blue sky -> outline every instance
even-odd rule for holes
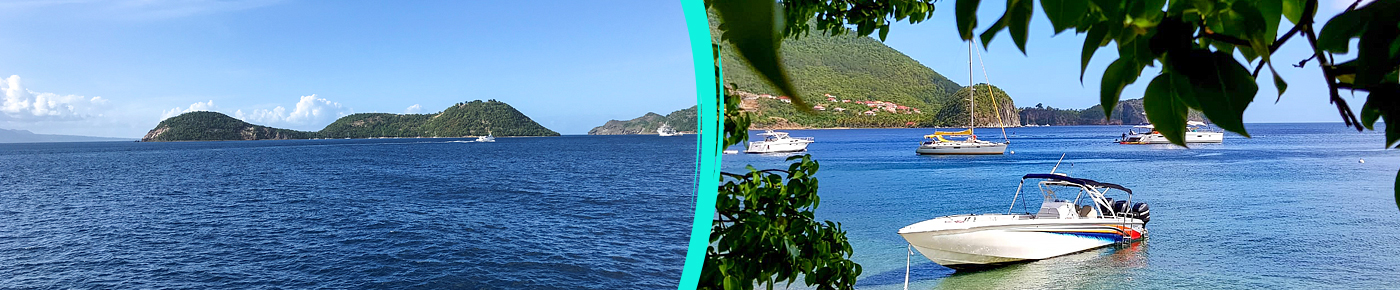
[[[648,112],[666,113],[695,105],[693,68],[680,1],[291,1],[263,0],[233,1],[0,1],[0,26],[10,28],[0,38],[0,89],[6,90],[0,128],[29,130],[38,133],[137,138],[165,117],[194,109],[219,111],[260,125],[316,131],[343,114],[369,112],[437,112],[457,102],[489,98],[507,102],[543,125],[564,134],[580,134],[611,119],[630,119]]]
[[[1015,100],[1017,107],[1026,107],[1041,103],[1052,107],[1082,109],[1098,104],[1101,73],[1117,56],[1114,44],[1099,49],[1092,59],[1081,84],[1079,80],[1080,56],[1084,35],[1076,35],[1072,29],[1056,35],[1037,2],[1029,33],[1026,54],[1018,50],[1006,31],[1002,31],[982,54],[991,83],[1005,90]],[[1277,94],[1267,69],[1259,75],[1259,93],[1246,111],[1244,121],[1250,123],[1293,122],[1342,122],[1335,108],[1328,101],[1328,91],[1321,72],[1313,61],[1302,69],[1291,66],[1310,56],[1310,49],[1304,38],[1289,40],[1274,56],[1275,67],[1290,86],[1276,105]],[[967,44],[958,38],[952,0],[938,3],[933,19],[913,26],[905,23],[893,25],[885,43],[960,84],[968,84],[968,57]],[[978,35],[1000,17],[1005,5],[1004,1],[981,1]],[[1319,5],[1318,28],[1355,1],[1321,0]],[[1146,86],[1159,72],[1158,68],[1148,67],[1136,83],[1124,89],[1122,99],[1140,98]],[[1365,102],[1364,96],[1352,97],[1349,92],[1343,91],[1343,96],[1355,111]],[[980,65],[975,64],[977,83],[985,82]],[[1291,24],[1285,19],[1279,30],[1280,35],[1291,29]],[[1355,56],[1338,55],[1337,59],[1350,59]]]

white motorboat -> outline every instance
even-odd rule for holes
[[[490,134],[489,134],[485,136],[480,136],[474,141],[477,142],[495,142],[495,137]]]
[[[969,122],[967,130],[954,132],[937,131],[933,134],[925,135],[926,140],[916,149],[916,153],[922,155],[996,155],[1005,154],[1009,140],[1002,143],[979,140],[972,130],[976,127],[975,114],[969,113]],[[969,112],[976,112],[975,107],[975,99],[976,85],[971,85],[969,89]],[[972,50],[972,43],[969,41],[969,83],[972,83]],[[962,136],[962,139],[946,139],[945,136]],[[986,85],[988,94],[993,94],[990,85]],[[1003,125],[1003,139],[1007,138]],[[994,109],[1000,120],[999,109]],[[994,94],[991,99],[995,101]]]
[[[659,136],[681,136],[683,133],[678,132],[673,129],[667,124],[663,123],[663,125],[656,130]]]
[[[813,143],[815,138],[809,137],[790,137],[788,133],[784,132],[777,132],[770,130],[757,135],[766,137],[761,141],[754,141],[749,143],[746,153],[771,153],[792,152],[805,151],[808,144]]]
[[[1155,129],[1152,124],[1134,126],[1128,133],[1123,134],[1117,142],[1121,144],[1170,144],[1171,142],[1163,135]],[[1184,135],[1185,139],[1185,143],[1223,143],[1223,131],[1213,130],[1208,127],[1205,123],[1197,121],[1189,121]]]
[[[1013,209],[1028,179],[1042,190],[1043,200],[1037,214],[990,214],[950,215],[919,222],[902,228],[898,232],[913,248],[934,262],[953,269],[974,269],[1010,263],[1045,259],[1084,251],[1118,243],[1127,243],[1144,239],[1148,233],[1145,227],[1151,213],[1145,203],[1132,203],[1131,190],[1120,185],[1052,173],[1024,175],[1012,202]],[[1104,196],[1111,188],[1126,193],[1127,199],[1117,201]]]

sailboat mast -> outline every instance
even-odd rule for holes
[[[968,41],[969,49],[968,51],[969,55],[969,118],[969,132],[975,128],[975,84],[973,80],[973,63],[972,59],[973,53],[973,45],[972,41]]]

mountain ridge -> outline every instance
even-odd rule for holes
[[[275,128],[248,123],[222,113],[205,111],[185,113],[162,121],[142,138],[142,142],[183,141],[263,140],[331,138],[432,137],[456,137],[479,136],[490,134],[498,136],[559,136],[559,134],[540,125],[506,103],[493,100],[483,101],[478,100],[456,104],[436,114],[408,114],[364,113],[348,115],[338,119],[319,131],[314,132]]]

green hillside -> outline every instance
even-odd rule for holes
[[[497,136],[559,136],[560,134],[544,127],[535,122],[506,103],[493,100],[483,101],[478,100],[470,102],[459,103],[428,119],[419,130],[426,136],[478,136],[490,134]]]
[[[1034,107],[1019,108],[1022,124],[1051,125],[1061,126],[1066,125],[1132,125],[1149,123],[1144,111],[1142,99],[1121,100],[1114,108],[1112,118],[1106,118],[1100,104],[1084,109],[1067,109],[1050,107],[1038,104]],[[1209,122],[1201,112],[1191,109],[1188,113],[1188,120]]]
[[[489,133],[498,136],[558,136],[559,134],[538,124],[506,103],[493,100],[477,101],[459,103],[437,114],[403,114],[369,113],[354,114],[340,118],[318,132],[306,132],[274,128],[250,124],[217,112],[190,112],[162,121],[141,140],[144,141],[194,141],[338,138],[415,137],[450,137],[481,136]]]
[[[592,129],[587,133],[590,135],[621,135],[644,134],[657,134],[656,130],[663,124],[667,124],[674,130],[680,132],[693,133],[697,131],[697,107],[693,106],[686,109],[678,110],[664,116],[656,113],[650,112],[640,117],[629,120],[610,120],[603,125]]]
[[[203,141],[236,140],[300,139],[314,138],[317,133],[274,128],[264,126],[254,125],[218,112],[201,111],[185,113],[162,121],[152,130],[142,138],[142,142],[163,141]]]
[[[839,99],[854,101],[881,101],[918,109],[924,113],[907,115],[901,113],[870,116],[859,115],[850,108],[843,108],[843,115],[830,114],[821,117],[801,116],[790,108],[785,110],[771,100],[760,100],[754,120],[756,127],[779,125],[784,121],[810,127],[874,127],[903,126],[910,122],[927,125],[944,123],[935,119],[933,113],[952,103],[961,101],[950,95],[963,87],[907,56],[870,37],[861,37],[850,34],[835,36],[814,32],[798,39],[785,39],[781,48],[784,63],[788,69],[798,93],[807,102],[814,105],[827,99],[825,95],[830,94]],[[725,83],[734,85],[736,90],[758,94],[776,94],[776,90],[764,82],[742,62],[728,43],[722,43],[722,63]],[[716,26],[717,20],[712,12],[710,19],[712,40],[719,41],[720,32]]]

